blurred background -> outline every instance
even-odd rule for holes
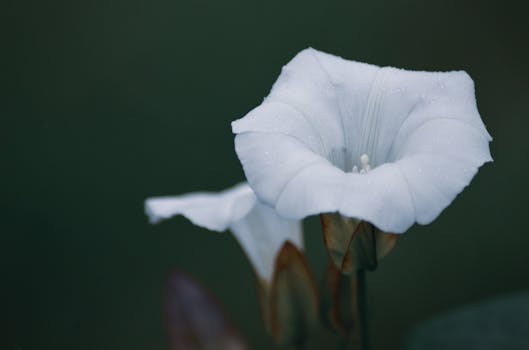
[[[255,350],[273,347],[261,324],[251,268],[231,235],[200,230],[181,217],[150,227],[143,212],[143,200],[149,196],[183,193],[198,190],[221,190],[244,179],[234,151],[230,124],[262,101],[284,65],[300,50],[309,46],[350,59],[417,70],[465,70],[474,78],[480,114],[495,140],[490,145],[495,162],[484,166],[472,183],[432,225],[413,227],[375,272],[368,275],[373,349],[398,349],[412,326],[447,310],[501,294],[529,289],[529,161],[529,34],[527,1],[286,1],[93,0],[89,1],[7,1],[2,4],[2,47],[1,160],[0,261],[3,330],[2,349],[167,349],[162,310],[162,284],[169,269],[178,267],[195,276],[219,298]],[[310,218],[306,226],[307,252],[318,274],[325,259],[318,219]]]

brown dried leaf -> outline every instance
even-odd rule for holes
[[[376,230],[376,249],[377,259],[380,260],[392,251],[396,244],[398,236],[397,234],[390,233],[386,233],[379,230]]]
[[[362,269],[369,270],[375,270],[378,264],[376,245],[376,230],[374,226],[362,220],[357,226],[356,230],[353,236],[351,244],[349,248],[352,257],[350,265],[342,266],[342,271],[349,273]]]
[[[324,241],[326,247],[330,258],[341,272],[345,274],[351,274],[355,271],[362,269],[369,270],[375,270],[378,264],[378,260],[385,256],[392,250],[396,243],[397,235],[382,232],[373,225],[367,222],[345,217],[336,213],[321,214],[321,219]]]
[[[325,275],[324,284],[322,289],[321,304],[320,310],[324,324],[331,330],[343,336],[347,336],[351,331],[353,324],[353,316],[351,312],[353,307],[352,302],[351,277],[342,273],[331,260],[329,263]]]
[[[320,217],[322,228],[325,247],[327,248],[329,256],[339,270],[342,270],[343,265],[348,266],[352,264],[352,257],[350,254],[350,246],[356,229],[360,221],[351,218],[347,218],[337,213],[328,213],[326,214],[321,214]]]

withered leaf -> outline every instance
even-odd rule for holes
[[[324,241],[326,247],[330,258],[338,269],[345,274],[351,274],[355,271],[362,270],[375,270],[378,265],[378,261],[392,250],[396,243],[397,235],[383,232],[370,223],[343,216],[337,213],[321,214],[321,219]]]
[[[354,306],[352,304],[354,301],[351,280],[351,276],[343,274],[336,266],[334,262],[329,261],[326,271],[321,290],[321,305],[320,310],[323,322],[326,327],[342,336],[346,336],[352,331],[354,320],[352,311]]]

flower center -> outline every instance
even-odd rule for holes
[[[360,145],[356,145],[357,149],[363,150],[371,155],[371,160],[374,166],[380,165],[381,160],[381,156],[379,148],[379,141],[381,130],[384,126],[382,122],[384,101],[387,91],[387,79],[390,68],[382,67],[377,72],[369,93],[364,113],[361,119],[361,128],[362,132],[360,140]],[[364,153],[361,158],[365,156],[369,162],[369,157]]]
[[[354,173],[365,174],[370,171],[372,167],[370,163],[370,158],[367,153],[362,154],[359,158],[359,164],[354,162],[353,159],[354,158],[350,151],[343,148],[341,149],[333,149],[328,158],[331,162],[331,163],[345,172],[350,172]]]
[[[357,165],[354,165],[352,169],[352,173],[356,173],[365,174],[370,170],[371,170],[371,167],[369,163],[369,156],[366,154],[362,154],[360,158],[360,162],[361,166],[360,171]]]
[[[391,71],[390,67],[382,67],[377,71],[371,86],[362,111],[354,111],[349,114],[345,113],[342,117],[342,121],[344,134],[344,143],[342,147],[333,147],[328,154],[327,158],[331,163],[345,172],[350,172],[364,174],[385,162],[388,150],[380,145],[380,140],[387,126],[383,122],[383,118],[385,114],[385,101],[389,92],[388,81],[388,76]],[[359,164],[356,159],[360,160]]]

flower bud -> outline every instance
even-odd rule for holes
[[[283,245],[278,254],[275,261],[273,277],[270,283],[259,279],[258,287],[262,314],[265,325],[278,344],[283,345],[299,345],[305,343],[311,328],[317,323],[318,315],[318,293],[314,278],[303,254],[295,245],[287,241]]]

